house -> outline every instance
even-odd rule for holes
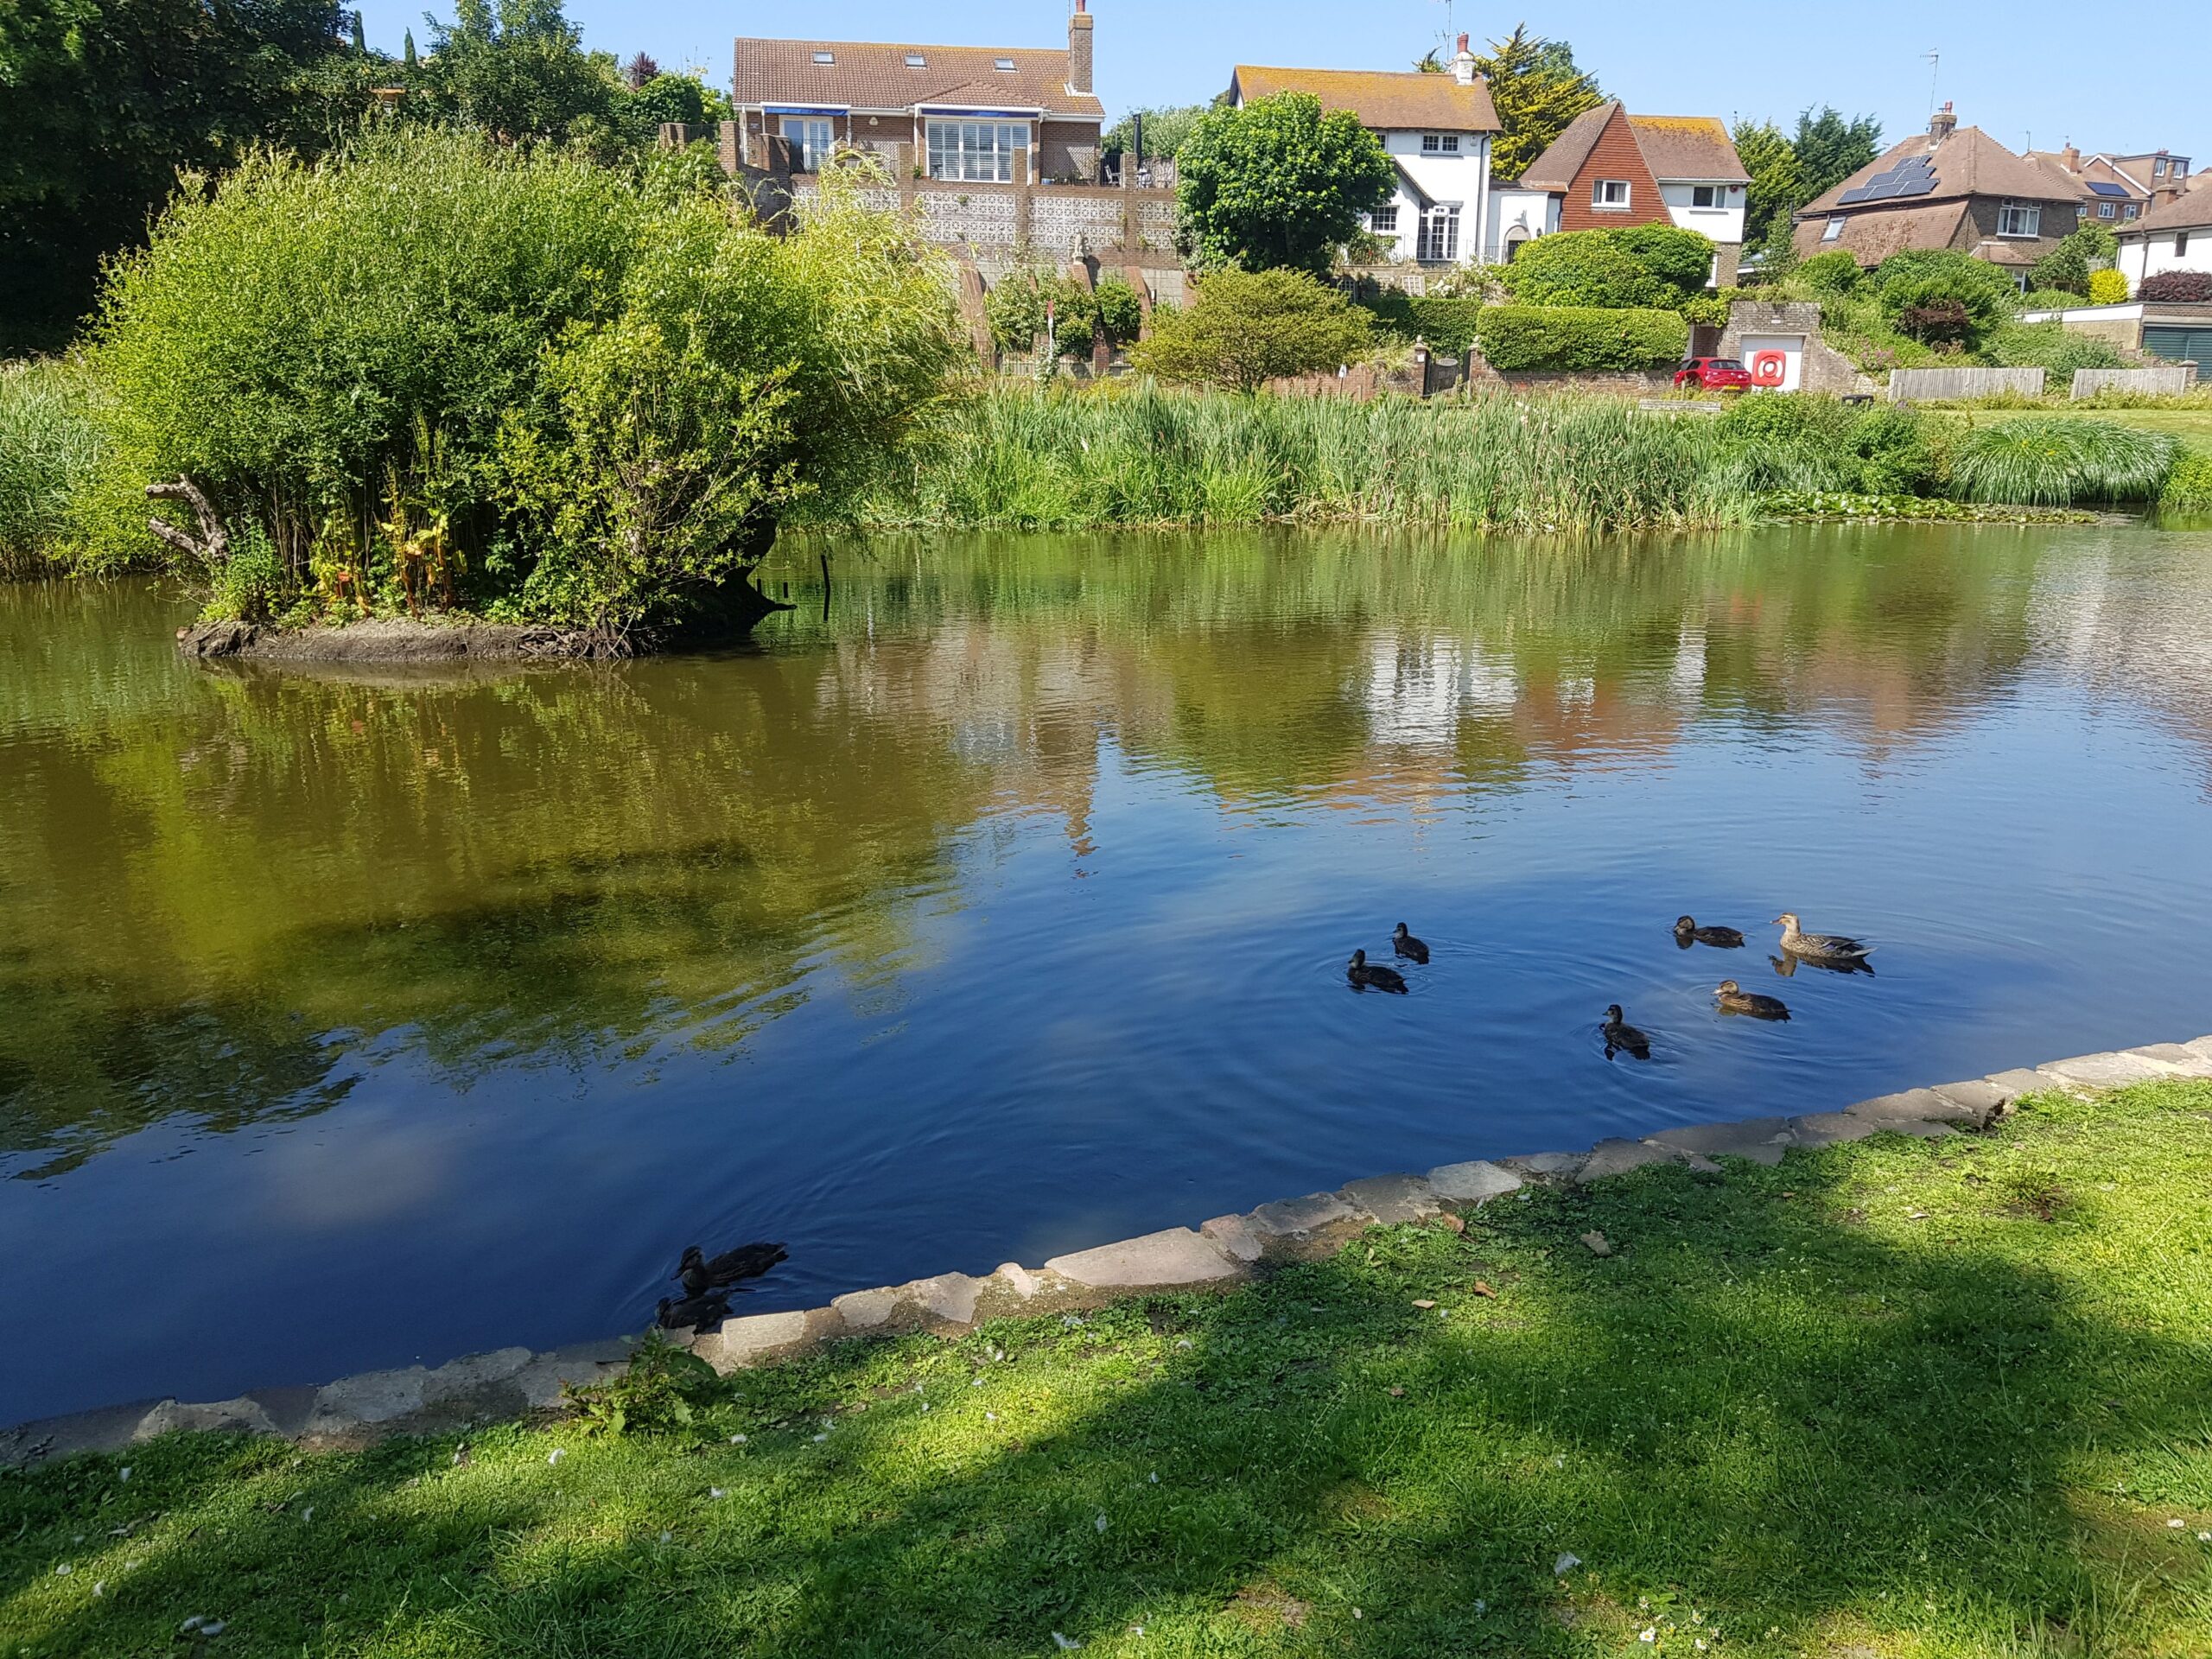
[[[2006,269],[2024,289],[2030,268],[2082,223],[2082,193],[2065,173],[2016,155],[1974,127],[1960,127],[1948,103],[1931,120],[1929,130],[1904,141],[1796,212],[1793,243],[1802,258],[1838,249],[1852,252],[1866,269],[1904,249],[1948,250],[1969,253]]]
[[[1286,92],[1310,93],[1328,111],[1348,111],[1381,140],[1396,170],[1396,190],[1390,203],[1369,215],[1369,228],[1396,257],[1438,266],[1471,262],[1488,240],[1491,147],[1502,129],[1488,87],[1476,69],[1467,35],[1462,35],[1446,73],[1300,69],[1236,65],[1226,97],[1234,107]]]
[[[739,136],[738,161],[751,167],[772,167],[772,139],[788,142],[791,173],[810,175],[839,152],[874,153],[898,175],[918,168],[930,180],[976,183],[1097,183],[1104,109],[1093,86],[1094,22],[1084,0],[1076,0],[1065,49],[976,47],[746,38],[735,41],[733,89]]]
[[[2025,158],[2050,170],[2062,173],[2075,185],[2082,197],[2077,210],[2081,221],[2096,220],[2115,232],[2139,219],[2158,204],[2182,193],[2187,178],[2188,158],[2161,150],[2139,156],[2086,155],[2071,144],[2058,151],[2027,151]]]
[[[2165,198],[2133,226],[2120,232],[2117,267],[2126,277],[2141,314],[2139,347],[2150,354],[2176,361],[2190,360],[2212,368],[2212,303],[2161,303],[2145,307],[2139,301],[2142,284],[2149,277],[2178,270],[2212,276],[2212,172],[2190,181],[2197,187]]]
[[[1510,261],[1528,239],[1560,232],[1669,223],[1702,233],[1716,245],[1715,285],[1732,284],[1740,258],[1749,179],[1723,122],[1713,117],[1633,116],[1616,99],[1579,115],[1529,167],[1516,184],[1497,189],[1496,232],[1484,254],[1491,263]]]

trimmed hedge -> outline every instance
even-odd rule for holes
[[[1689,325],[1678,312],[1646,309],[1605,309],[1559,307],[1497,306],[1483,308],[1476,322],[1479,347],[1487,363],[1500,372],[1541,371],[1575,372],[1642,371],[1677,365],[1688,353]]]
[[[1409,342],[1417,338],[1425,340],[1439,356],[1457,359],[1470,350],[1475,342],[1483,302],[1475,299],[1414,296],[1401,289],[1388,288],[1358,299],[1357,303],[1373,314],[1380,328],[1391,335]]]

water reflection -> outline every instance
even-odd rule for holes
[[[794,1240],[791,1300],[1179,1221],[1390,1165],[1559,1143],[1710,1114],[1749,1090],[1813,1086],[1842,1095],[2018,1061],[1978,1045],[2171,1038],[2209,988],[2182,919],[2210,894],[2202,849],[2212,740],[2212,536],[1942,527],[1544,545],[1343,537],[883,543],[835,547],[826,606],[814,546],[768,573],[806,601],[728,656],[480,676],[194,669],[166,650],[178,605],[149,588],[0,588],[0,1246],[96,1273],[111,1249],[204,1250],[175,1291],[181,1311],[272,1290],[263,1247],[319,1230],[377,1272],[347,1363],[589,1334],[645,1315],[667,1238],[723,1221]],[[1785,903],[1847,916],[1885,943],[1882,984],[1797,975],[1787,1042],[1752,1047],[1711,1008],[1713,965],[1666,948],[1672,916],[1751,928]],[[435,1290],[481,1224],[543,1231],[575,1230],[494,1330]],[[144,1335],[91,1341],[79,1370],[0,1382],[0,1418],[112,1395],[118,1374],[178,1389]],[[1384,961],[1401,913],[1436,948],[1410,998],[1319,996],[1354,945]],[[340,1361],[302,1336],[240,1332],[232,1386],[327,1375]],[[1592,1013],[1618,998],[1656,1038],[1653,1062],[1592,1078]],[[0,1284],[0,1320],[68,1317],[50,1274]],[[2152,987],[2106,1031],[2096,990],[2119,972]],[[2020,959],[2057,921],[2069,928],[2067,961]],[[1361,1084],[1380,1065],[1402,1081],[1386,1103]]]

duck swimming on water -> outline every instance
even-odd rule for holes
[[[1394,950],[1396,956],[1426,966],[1430,959],[1429,948],[1422,940],[1410,934],[1407,924],[1402,921],[1397,925],[1393,936]]]
[[[1347,964],[1347,979],[1355,988],[1371,988],[1388,993],[1400,995],[1408,995],[1408,987],[1402,976],[1393,969],[1368,964],[1364,950],[1357,950]]]
[[[1745,943],[1745,935],[1738,930],[1723,926],[1700,926],[1690,915],[1679,918],[1674,926],[1674,931],[1678,945],[1687,950],[1694,944],[1701,944],[1718,948],[1742,948]]]
[[[730,1315],[728,1299],[725,1294],[690,1296],[678,1302],[664,1297],[658,1303],[657,1323],[661,1329],[674,1330],[689,1326],[697,1334],[707,1334]]]
[[[1774,919],[1783,929],[1779,946],[1785,954],[1823,965],[1863,963],[1874,948],[1848,936],[1811,933],[1802,931],[1798,915],[1786,912]]]
[[[1770,1020],[1788,1021],[1791,1017],[1786,1005],[1778,998],[1742,990],[1737,982],[1732,979],[1721,982],[1716,988],[1715,996],[1719,1011]]]
[[[1650,1057],[1649,1039],[1641,1031],[1625,1023],[1624,1010],[1619,1004],[1609,1006],[1602,1029],[1609,1059],[1618,1052],[1625,1052],[1638,1059],[1648,1060]]]
[[[709,1259],[696,1244],[686,1248],[681,1257],[677,1274],[688,1297],[697,1298],[711,1289],[737,1285],[745,1281],[762,1276],[788,1257],[785,1248],[782,1243],[758,1243],[739,1247]]]

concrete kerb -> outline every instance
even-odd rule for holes
[[[1663,1162],[1711,1173],[1730,1157],[1776,1165],[1788,1154],[1892,1132],[1929,1137],[1985,1131],[2004,1118],[2022,1093],[2062,1089],[2084,1096],[2155,1077],[2212,1077],[2212,1035],[2182,1042],[2087,1056],[1872,1098],[1835,1111],[1696,1125],[1602,1141],[1589,1152],[1552,1152],[1443,1165],[1421,1174],[1381,1175],[1236,1214],[1055,1256],[1038,1269],[1009,1262],[983,1279],[957,1273],[839,1295],[829,1306],[734,1318],[689,1345],[724,1373],[817,1351],[834,1342],[917,1331],[954,1338],[994,1319],[1095,1308],[1135,1294],[1235,1287],[1282,1262],[1324,1258],[1373,1224],[1424,1222],[1445,1211],[1466,1212],[1532,1185],[1569,1185],[1608,1179]],[[274,1434],[314,1448],[358,1446],[393,1435],[435,1433],[559,1407],[566,1388],[602,1382],[619,1372],[639,1338],[624,1338],[539,1353],[516,1347],[425,1367],[366,1373],[317,1388],[268,1389],[218,1402],[145,1402],[0,1430],[0,1465],[20,1465],[81,1452],[111,1451],[179,1428]]]

